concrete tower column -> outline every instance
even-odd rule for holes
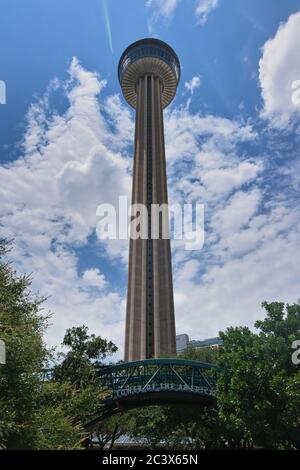
[[[146,227],[142,227],[148,235],[147,239],[130,239],[125,341],[125,361],[141,360],[176,353],[175,324],[168,212],[163,215],[163,223],[155,226],[156,220],[152,211],[153,205],[168,204],[166,166],[163,120],[163,109],[174,97],[180,73],[179,62],[173,50],[163,42],[153,39],[145,39],[130,46],[122,55],[119,66],[119,78],[125,98],[136,110],[135,140],[133,170],[132,204],[143,204],[148,209],[148,214]],[[152,235],[157,229],[157,237],[153,239]]]

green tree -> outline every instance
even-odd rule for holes
[[[98,443],[97,446],[100,450],[112,450],[117,439],[124,435],[128,434],[133,425],[133,421],[129,413],[123,412],[123,413],[111,417],[101,422],[94,430],[93,435],[97,440]]]
[[[86,420],[86,416],[93,411],[96,407],[97,402],[93,403],[90,397],[95,398],[94,389],[88,385],[81,390],[75,387],[69,382],[50,381],[44,382],[41,391],[39,405],[39,412],[36,418],[36,425],[38,432],[36,444],[36,448],[41,449],[76,449],[84,446],[88,435],[84,427]]]
[[[43,334],[47,328],[49,315],[45,315],[42,310],[44,298],[34,295],[30,292],[31,280],[30,276],[18,276],[10,263],[3,260],[11,248],[11,244],[2,239],[0,243],[0,337],[6,344],[6,364],[0,366],[0,447],[10,449],[41,449],[76,448],[83,435],[82,431],[74,421],[72,417],[72,410],[66,407],[67,399],[66,391],[60,383],[60,401],[55,401],[57,406],[53,407],[53,390],[49,390],[49,383],[43,381],[43,372],[52,355],[43,342]],[[68,398],[74,394],[70,389]]]
[[[145,447],[152,449],[156,449],[160,447],[167,447],[169,440],[169,435],[170,429],[168,429],[166,424],[167,420],[166,412],[166,408],[161,406],[149,406],[131,410],[129,413],[134,424],[129,431],[130,436],[138,441],[145,443]]]
[[[75,388],[73,396],[67,400],[69,413],[77,423],[80,423],[82,427],[95,415],[101,411],[101,402],[109,392],[102,386],[97,376],[97,367],[101,367],[103,361],[106,357],[115,353],[118,349],[113,343],[93,334],[89,335],[87,326],[68,328],[64,337],[62,345],[70,350],[66,354],[59,355],[61,362],[55,366],[53,377],[57,383],[62,383],[71,385]],[[92,439],[96,438],[99,449],[112,448],[115,442],[130,426],[130,420],[127,416],[119,415],[116,417],[112,417],[102,421],[93,429],[88,441],[90,446],[93,447]]]
[[[4,262],[3,257],[11,248],[10,244],[3,240],[0,243],[0,337],[6,344],[6,364],[0,367],[0,437],[2,446],[11,449],[33,448],[36,434],[33,428],[40,390],[40,374],[44,364],[48,357],[48,353],[41,337],[47,326],[47,316],[41,313],[41,305],[45,299],[32,295],[29,289],[32,279],[28,276],[18,276],[10,263]]]
[[[145,443],[146,446],[152,449],[164,448],[165,449],[187,450],[216,449],[227,449],[238,437],[220,421],[216,408],[203,406],[179,404],[171,406],[153,406],[130,411],[134,423],[130,431],[132,437]]]
[[[65,354],[60,354],[61,362],[54,367],[54,378],[59,381],[69,381],[77,387],[80,388],[85,386],[85,384],[95,384],[99,385],[97,378],[95,367],[100,366],[103,359],[117,351],[117,347],[113,343],[93,334],[89,335],[87,326],[78,327],[74,327],[67,330],[63,339],[62,346],[70,350]]]
[[[228,439],[223,436],[223,426],[219,419],[216,410],[202,405],[185,405],[181,404],[176,406],[153,406],[131,411],[131,414],[134,424],[130,433],[132,437],[144,441],[149,448],[186,449],[199,449],[226,448]],[[190,347],[178,355],[178,359],[184,359],[209,363],[216,363],[218,356],[218,349],[206,348],[200,349]]]
[[[34,423],[36,430],[36,439],[34,448],[38,450],[69,450],[80,449],[85,439],[85,435],[80,424],[74,424],[72,417],[67,417],[65,414],[65,407],[61,404],[56,407],[51,406],[41,407]]]
[[[0,243],[0,337],[6,344],[6,364],[0,367],[0,440],[2,447],[13,449],[33,448],[36,437],[36,431],[34,425],[40,391],[40,374],[44,364],[48,357],[48,352],[42,340],[42,335],[47,326],[47,316],[41,313],[41,306],[44,299],[30,293],[31,278],[25,275],[18,276],[10,263],[4,261],[3,257],[11,248],[10,244],[3,240]]]
[[[188,347],[187,349],[178,355],[178,358],[193,360],[201,362],[214,364],[217,363],[219,352],[219,348],[206,347],[202,348],[198,348]]]
[[[300,374],[299,368],[292,364],[292,342],[299,338],[300,324],[300,305],[285,305],[279,302],[269,303],[264,302],[263,306],[268,314],[263,321],[257,321],[255,325],[259,332],[253,332],[246,328],[229,328],[225,333],[221,333],[223,347],[220,352],[220,365],[227,367],[220,376],[219,384],[218,402],[221,421],[234,430],[240,431],[253,441],[255,445],[265,448],[300,448],[300,408],[299,404]]]

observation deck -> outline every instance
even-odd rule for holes
[[[160,40],[152,38],[146,38],[133,43],[125,50],[120,59],[118,69],[118,78],[125,98],[129,105],[136,109],[137,101],[136,85],[139,78],[144,75],[152,74],[159,77],[162,84],[162,108],[167,107],[171,102],[175,96],[177,87],[180,77],[180,62],[174,50],[167,44]]]

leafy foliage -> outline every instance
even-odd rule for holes
[[[0,243],[0,338],[5,342],[7,363],[0,366],[0,448],[15,449],[75,449],[96,446],[101,449],[113,448],[116,439],[124,434],[129,434],[144,443],[145,447],[177,449],[211,449],[259,447],[277,449],[300,449],[300,369],[292,361],[292,344],[300,338],[300,306],[276,302],[263,304],[266,314],[266,319],[255,322],[256,332],[246,327],[230,328],[220,335],[224,343],[220,349],[188,349],[178,357],[205,362],[217,363],[224,368],[218,378],[218,396],[214,408],[194,406],[154,406],[130,411],[101,422],[90,436],[83,427],[89,419],[100,411],[101,403],[107,392],[97,378],[97,367],[101,367],[102,361],[117,350],[116,346],[111,342],[89,333],[87,326],[75,327],[67,330],[63,340],[63,346],[68,352],[59,355],[50,380],[43,381],[43,370],[54,357],[53,352],[48,350],[43,341],[43,335],[47,327],[49,316],[42,311],[43,298],[30,293],[31,276],[18,276],[10,263],[3,260],[12,246],[3,239]]]
[[[117,351],[117,347],[112,343],[98,336],[88,334],[88,328],[85,326],[68,329],[61,344],[70,349],[67,353],[60,356],[62,360],[59,364],[55,366],[53,377],[56,384],[62,384],[71,386],[73,391],[73,397],[67,400],[70,414],[77,422],[81,423],[82,428],[90,419],[100,411],[101,402],[108,392],[101,385],[97,376],[97,367],[101,366],[101,361],[110,355]],[[94,440],[97,440],[97,447],[101,449],[112,447],[116,439],[125,433],[130,421],[126,416],[109,418],[102,422],[95,428],[90,436],[86,436],[86,444],[90,447],[94,447]]]
[[[29,276],[18,276],[10,264],[3,261],[3,256],[9,251],[10,245],[2,239],[0,246],[0,336],[5,343],[7,356],[5,365],[0,366],[0,442],[2,447],[13,449],[33,448],[36,436],[36,430],[34,425],[41,385],[40,376],[44,364],[48,357],[48,353],[42,339],[42,335],[47,325],[47,317],[41,313],[41,305],[44,299],[31,294],[29,290],[31,280]]]
[[[112,343],[98,336],[88,334],[88,328],[84,325],[80,327],[74,327],[67,330],[63,340],[62,346],[69,348],[68,354],[61,354],[60,357],[63,361],[54,368],[54,379],[61,381],[69,381],[76,386],[80,388],[87,383],[97,383],[95,367],[101,365],[101,360],[117,351],[117,347]]]
[[[300,416],[299,397],[300,371],[292,362],[291,358],[293,341],[299,337],[300,325],[300,305],[286,305],[277,302],[271,303],[264,302],[263,306],[267,313],[265,320],[256,322],[255,326],[260,331],[256,333],[252,332],[247,328],[229,328],[226,332],[221,334],[224,344],[220,356],[220,364],[231,369],[222,374],[219,384],[219,407],[221,420],[235,430],[242,430],[249,435],[256,445],[266,448],[300,448]]]
[[[188,348],[180,357],[203,362],[216,362],[224,368],[219,376],[217,402],[214,409],[194,407],[155,407],[131,412],[135,422],[131,433],[134,437],[143,438],[150,447],[185,448],[216,448],[247,448],[256,447],[280,449],[300,449],[300,369],[292,363],[292,343],[300,337],[300,306],[265,302],[266,318],[256,322],[255,326],[258,331],[254,332],[247,327],[231,328],[220,334],[224,345],[217,350]]]
[[[216,363],[218,358],[219,352],[218,348],[206,347],[197,349],[199,348],[188,347],[188,348],[177,356],[180,358],[189,360],[193,360],[206,363],[212,363],[212,364]]]

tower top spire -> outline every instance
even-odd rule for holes
[[[158,76],[162,83],[162,108],[168,106],[175,96],[177,87],[180,77],[180,63],[177,55],[171,47],[163,41],[153,38],[145,38],[131,44],[123,53],[120,59],[118,69],[118,75],[123,94],[127,102],[134,108],[136,108],[137,99],[136,92],[136,84],[139,78],[146,74],[152,74]]]

